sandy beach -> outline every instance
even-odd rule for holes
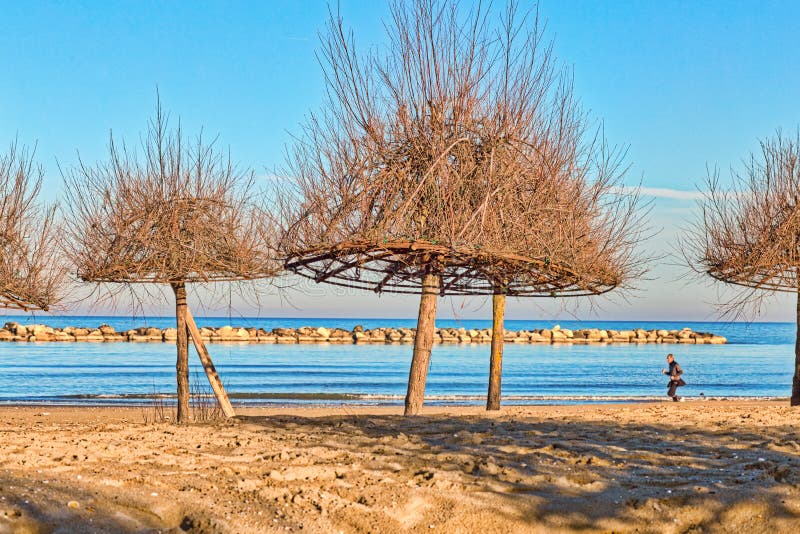
[[[798,532],[800,522],[800,434],[796,423],[799,414],[785,402],[709,401],[704,402],[561,406],[509,407],[490,417],[480,407],[427,408],[423,417],[402,418],[400,408],[250,408],[232,421],[185,425],[146,422],[141,408],[0,407],[0,532],[565,532]]]

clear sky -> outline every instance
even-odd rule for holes
[[[136,141],[154,107],[157,86],[165,107],[180,118],[186,131],[218,134],[236,161],[266,175],[282,163],[284,148],[307,112],[319,107],[324,89],[315,51],[328,14],[325,1],[275,0],[268,2],[17,2],[0,0],[0,146],[17,137],[25,144],[38,143],[38,157],[47,169],[46,198],[58,198],[62,183],[57,164],[74,166],[78,151],[88,162],[104,157],[110,128],[118,137]],[[641,182],[654,204],[650,225],[661,232],[645,246],[670,253],[675,235],[696,215],[696,198],[708,165],[721,167],[723,175],[777,128],[794,131],[800,122],[800,48],[796,43],[800,3],[791,1],[541,1],[539,9],[560,60],[574,69],[577,95],[603,125],[610,142],[629,146],[629,185]],[[716,288],[685,276],[675,257],[659,260],[633,297],[600,302],[600,309],[590,310],[584,305],[574,311],[578,318],[713,320]],[[355,293],[340,295],[322,286],[261,298],[260,315],[412,317],[416,312],[415,298]],[[341,0],[341,10],[360,46],[379,46],[386,41],[382,22],[388,10],[383,2]],[[552,319],[571,316],[549,301],[509,302],[508,317]],[[484,299],[455,299],[441,301],[441,316],[488,317],[491,309]],[[794,303],[784,298],[774,301],[760,320],[792,320]]]

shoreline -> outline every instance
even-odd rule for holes
[[[486,410],[484,405],[424,405],[421,417],[431,416],[458,417],[505,417],[537,415],[553,417],[559,414],[574,413],[590,413],[600,410],[608,410],[628,412],[633,405],[637,408],[648,408],[668,406],[685,407],[687,403],[673,403],[666,396],[664,400],[650,400],[633,403],[608,402],[604,403],[552,405],[502,405],[499,411],[491,412]],[[288,405],[286,406],[240,406],[236,417],[267,416],[286,414],[314,418],[340,414],[344,412],[360,416],[395,414],[402,417],[403,413],[403,405]],[[0,421],[7,411],[35,412],[40,416],[42,407],[53,408],[51,416],[66,415],[78,416],[85,410],[113,419],[117,413],[141,413],[141,406],[59,405],[12,404],[0,404]],[[789,397],[781,398],[757,398],[722,398],[711,401],[716,407],[753,408],[785,408],[794,410],[789,404]],[[692,410],[699,409],[699,403],[690,403]],[[412,416],[402,418],[412,421],[416,418]],[[217,423],[224,425],[226,420],[221,420]],[[551,414],[549,408],[556,408]]]
[[[228,393],[235,410],[286,408],[295,409],[339,408],[346,409],[395,408],[403,406],[404,395],[310,394],[285,395],[277,394],[244,394]],[[27,407],[102,408],[147,408],[157,404],[170,408],[174,406],[177,396],[173,393],[159,393],[155,398],[152,394],[94,395],[68,395],[46,398],[0,399],[0,408]],[[658,403],[673,401],[665,395],[653,395],[640,396],[540,395],[502,397],[502,407],[515,408],[546,406],[593,406]],[[486,395],[445,395],[425,397],[425,406],[447,409],[470,408],[485,406]],[[688,403],[753,402],[789,402],[789,396],[748,395],[726,395],[716,396],[680,395]],[[216,402],[212,394],[203,394],[202,399]]]

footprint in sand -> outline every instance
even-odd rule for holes
[[[426,509],[430,508],[430,504],[423,498],[419,496],[414,496],[402,507],[395,509],[386,511],[387,515],[399,522],[403,530],[409,529],[420,523],[424,518],[424,513]]]

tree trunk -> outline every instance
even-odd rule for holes
[[[216,397],[220,407],[226,417],[234,417],[235,413],[222,383],[200,334],[190,310],[186,307],[186,321],[189,334],[192,340],[202,364],[212,389]]]
[[[189,375],[188,352],[188,336],[186,323],[187,309],[185,282],[171,283],[175,295],[176,303],[176,317],[177,339],[176,343],[177,351],[176,373],[177,383],[177,422],[181,423],[189,421]]]
[[[423,404],[427,375],[429,367],[434,334],[437,300],[440,282],[440,276],[429,272],[423,276],[417,327],[412,360],[410,369],[407,393],[405,400],[405,415],[418,415],[421,411]]]
[[[504,317],[506,296],[503,292],[498,292],[493,295],[493,323],[491,347],[489,379],[488,391],[486,409],[491,411],[500,409],[502,365],[504,338]]]
[[[790,406],[796,406],[800,405],[800,288],[797,295],[797,301],[796,320],[797,326],[795,350],[795,362],[791,396],[790,401]]]

